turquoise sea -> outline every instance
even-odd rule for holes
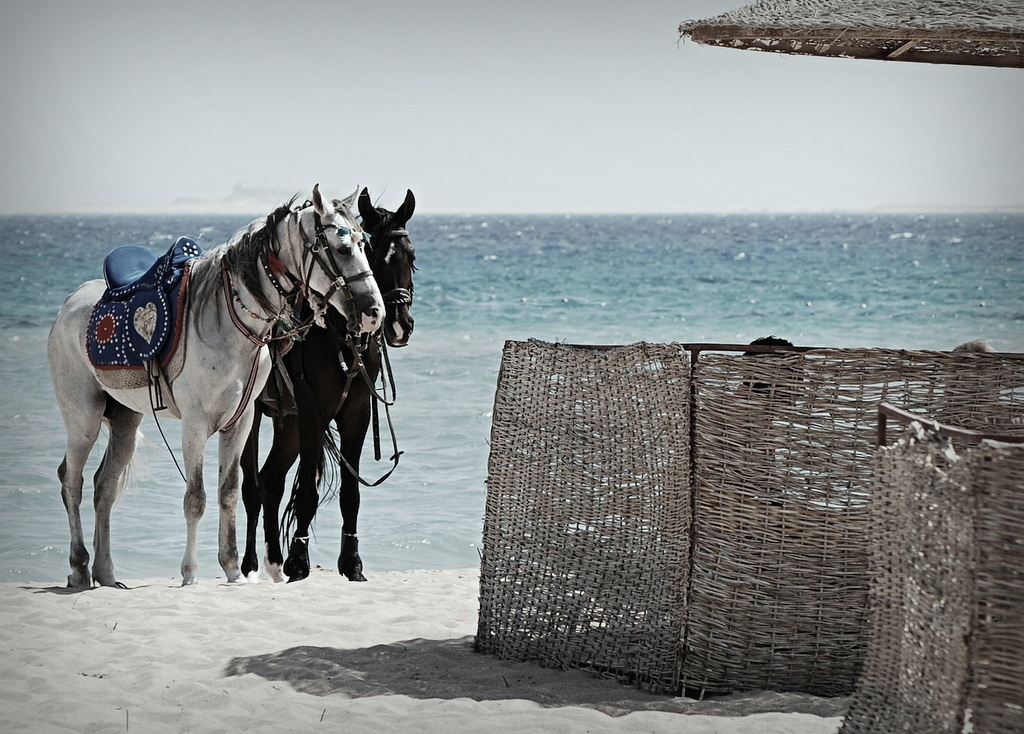
[[[456,216],[418,215],[408,225],[417,250],[415,332],[408,348],[391,351],[398,401],[392,411],[403,456],[398,471],[380,487],[363,490],[359,545],[368,579],[377,571],[476,566],[483,517],[490,414],[503,341],[533,338],[587,344],[621,344],[639,341],[744,343],[772,333],[804,346],[878,346],[914,349],[949,349],[966,340],[984,339],[997,351],[1024,352],[1024,214],[832,215]],[[140,244],[161,252],[179,235],[195,236],[207,249],[221,243],[251,218],[232,216],[95,216],[0,216],[0,451],[0,581],[63,581],[67,573],[68,529],[55,472],[63,453],[64,431],[51,389],[45,357],[46,335],[64,297],[82,281],[98,277],[104,253],[121,244]],[[177,576],[184,545],[183,484],[152,420],[147,418],[127,492],[114,512],[112,535],[115,566],[121,579]],[[310,554],[314,563],[333,569],[340,537],[340,516],[334,505],[320,510]],[[216,578],[216,513],[209,510],[200,527],[200,576]],[[177,422],[160,421],[173,450],[180,454]],[[207,487],[215,486],[215,441],[209,442]],[[92,532],[91,503],[82,502],[87,536]],[[364,458],[367,476],[388,468]],[[95,448],[88,472],[97,466],[101,450]]]

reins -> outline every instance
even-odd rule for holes
[[[378,404],[383,405],[392,442],[393,453],[391,457],[392,467],[382,476],[372,483],[368,481],[354,468],[339,450],[339,456],[345,467],[360,484],[367,487],[376,487],[386,481],[397,468],[402,454],[397,445],[397,438],[389,408],[394,404],[396,393],[394,381],[385,341],[379,332],[376,336],[379,351],[382,356],[382,363],[387,366],[380,374],[382,384],[380,392],[377,391],[375,381],[371,379],[362,357],[363,352],[369,346],[368,342],[358,346],[352,335],[347,334],[344,342],[353,356],[353,364],[349,367],[344,358],[342,349],[337,350],[339,362],[346,370],[346,383],[333,415],[337,415],[346,401],[356,377],[362,377],[371,397],[371,420],[374,444],[374,459],[379,462],[382,456],[381,452]],[[386,398],[389,382],[391,386],[391,399]]]
[[[295,277],[278,257],[280,245],[277,239],[276,228],[278,221],[273,214],[268,217],[265,225],[268,236],[268,245],[262,248],[260,263],[267,278],[282,300],[282,306],[275,315],[265,316],[248,308],[232,285],[227,261],[221,261],[221,276],[228,312],[235,327],[251,342],[259,348],[272,342],[301,340],[316,321],[317,309],[312,309],[309,317],[296,323],[297,301],[300,297],[308,300],[308,292],[313,293],[326,304],[335,292],[341,291],[352,311],[355,301],[350,284],[373,276],[369,269],[350,277],[344,275],[327,240],[326,229],[318,212],[314,216],[316,231],[316,241],[311,244],[297,215],[296,225],[305,250],[311,253],[312,257],[304,281]],[[241,417],[250,400],[258,374],[259,356],[258,350],[242,398],[235,413],[219,430],[225,430],[233,426]],[[333,281],[325,295],[317,294],[309,285],[315,262]],[[258,336],[243,322],[232,304],[236,304],[251,317],[270,325],[267,334]],[[303,206],[290,212],[295,215],[313,203],[308,201]],[[282,277],[289,281],[291,291],[286,290],[280,281]],[[276,351],[281,356],[291,348],[289,344]],[[347,235],[352,231],[339,226]],[[291,319],[285,316],[291,310]]]
[[[339,451],[339,457],[345,468],[362,486],[375,487],[386,481],[397,468],[403,452],[399,449],[390,407],[394,404],[397,393],[390,358],[382,331],[373,336],[358,338],[347,332],[337,350],[338,360],[345,374],[345,384],[336,406],[328,415],[329,419],[339,413],[347,400],[357,377],[361,379],[369,392],[375,461],[382,459],[380,432],[379,406],[383,405],[392,444],[391,468],[375,481],[367,481]],[[306,275],[305,285],[286,270],[274,252],[267,257],[263,267],[275,288],[287,300],[297,292],[309,302],[307,290],[325,303],[336,292],[341,291],[350,305],[354,303],[350,284],[374,276],[371,269],[347,278],[342,274],[333,250],[328,245],[325,227],[318,213],[314,215],[315,239],[311,242],[303,228],[300,219],[297,224],[305,249],[311,256]],[[363,354],[370,344],[370,338],[376,338],[382,364],[380,390],[371,377],[363,359]],[[314,306],[310,315],[296,327],[278,336],[268,336],[262,340],[263,346],[271,341],[287,338],[301,340],[314,322],[317,314]],[[315,261],[333,281],[327,293],[322,295],[312,290],[308,284]],[[394,288],[381,295],[385,305],[400,306],[413,304],[412,289]],[[287,372],[280,358],[287,348],[273,349],[275,369]],[[280,285],[277,276],[287,277],[292,282],[293,290],[288,294]],[[388,237],[409,236],[405,229],[396,229],[387,233]],[[239,329],[243,327],[232,309],[232,316]],[[352,355],[351,364],[345,359],[345,348]],[[337,227],[346,235],[352,232],[346,228]],[[330,330],[336,339],[340,339],[337,331]],[[369,236],[363,232],[364,241],[369,243]],[[311,206],[308,200],[299,210]],[[243,333],[251,334],[246,328]]]
[[[389,410],[398,397],[386,341],[382,331],[377,334],[378,346],[383,369],[381,373],[381,393],[376,392],[375,385],[370,382],[364,366],[362,372],[373,399],[371,403],[371,420],[375,462],[382,459],[380,437],[379,406],[383,404],[394,451],[391,459],[394,465],[383,477],[373,484],[368,483],[345,462],[346,466],[359,482],[368,487],[377,486],[389,477],[397,467],[402,452],[398,449],[393,421]],[[411,306],[413,302],[413,293],[411,289],[396,287],[381,295],[385,305],[398,306]],[[395,228],[385,236],[389,239],[408,236],[408,231],[403,228]],[[390,383],[391,389],[391,400],[387,399],[387,388]]]
[[[386,392],[386,385],[390,382],[392,395],[390,403],[385,399],[371,403],[372,419],[374,442],[374,454],[376,462],[381,460],[378,410],[377,406],[379,402],[384,405],[395,453],[393,457],[397,468],[398,458],[403,452],[398,451],[396,438],[393,423],[389,409],[397,400],[397,390],[392,371],[386,340],[381,337],[379,341],[382,360],[387,376],[386,382],[382,376],[382,392]]]

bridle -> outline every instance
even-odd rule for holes
[[[271,341],[300,340],[317,319],[318,310],[315,306],[310,316],[300,322],[283,316],[290,307],[294,315],[298,310],[297,298],[301,297],[311,302],[310,293],[326,308],[330,298],[337,292],[343,293],[348,319],[353,318],[356,308],[351,285],[374,276],[369,268],[352,276],[345,276],[327,237],[327,230],[333,227],[344,236],[352,233],[353,229],[338,225],[324,225],[319,212],[314,212],[315,238],[310,240],[302,223],[300,212],[313,205],[308,199],[302,206],[292,210],[304,251],[310,255],[304,278],[296,277],[279,258],[280,244],[277,240],[275,215],[268,216],[266,226],[271,238],[271,246],[264,250],[260,263],[269,281],[285,304],[279,314],[260,320],[284,327],[276,333],[274,328],[265,337],[258,337],[240,321],[234,311],[229,309],[234,323],[250,340],[261,346]],[[310,286],[314,264],[318,265],[332,281],[325,294],[321,294]],[[225,294],[230,298],[234,291],[225,267],[223,271]],[[364,231],[363,242],[368,243],[370,238]],[[281,283],[287,280],[288,289]]]
[[[390,410],[397,397],[397,393],[387,345],[382,329],[374,336],[381,359],[381,386],[379,391],[374,380],[370,378],[362,356],[369,345],[367,338],[359,341],[351,334],[345,335],[343,343],[351,356],[351,362],[346,361],[343,351],[339,347],[338,358],[346,373],[346,382],[335,412],[339,411],[346,401],[353,383],[357,378],[362,380],[371,395],[370,405],[374,458],[378,462],[382,459],[380,428],[379,406],[383,406],[392,444],[391,468],[373,482],[369,481],[340,454],[340,460],[355,479],[364,486],[373,487],[380,485],[396,470],[403,452],[399,449]],[[413,301],[413,288],[396,287],[382,294],[382,298],[386,306],[412,305]],[[374,258],[374,262],[379,262],[377,257],[385,261],[392,248],[400,246],[395,240],[410,236],[405,228],[396,228],[384,233],[376,233],[372,236],[377,241],[387,242],[390,248]]]
[[[325,305],[337,291],[342,293],[349,308],[348,313],[353,315],[355,308],[355,301],[351,288],[352,284],[373,277],[372,270],[368,269],[351,276],[344,276],[334,250],[329,244],[326,233],[327,229],[334,228],[343,236],[352,235],[353,229],[337,225],[324,225],[320,213],[314,212],[315,239],[310,241],[302,225],[301,218],[297,218],[298,227],[305,251],[312,255],[306,272],[305,285],[306,290],[319,298]],[[314,261],[332,281],[326,293],[322,294],[312,289],[310,283]],[[363,242],[369,244],[369,236],[363,231]]]
[[[276,241],[276,234],[271,234],[276,246],[273,251],[267,250],[260,262],[275,291],[295,308],[296,293],[309,301],[312,294],[325,308],[335,293],[340,292],[344,298],[348,319],[353,318],[355,313],[355,298],[352,292],[352,285],[373,276],[373,270],[366,269],[349,276],[343,273],[335,251],[327,237],[327,229],[335,228],[344,236],[353,232],[351,228],[335,224],[325,225],[319,212],[313,212],[314,237],[311,241],[302,224],[300,212],[312,206],[312,202],[307,202],[293,212],[304,252],[309,254],[309,260],[303,255],[302,260],[305,266],[304,277],[300,278],[291,273],[278,255],[281,247]],[[331,284],[326,293],[319,293],[310,286],[314,264],[318,265],[331,280]],[[308,330],[316,316],[316,308],[314,313],[303,321],[297,328],[272,339],[293,338],[300,336]],[[370,235],[362,231],[362,242],[369,244]],[[287,291],[281,282],[282,278],[287,279],[291,289]],[[267,220],[267,227],[271,227],[271,222]]]
[[[386,306],[392,306],[396,307],[404,305],[411,306],[413,302],[413,291],[410,289],[396,287],[382,294],[382,299]],[[409,233],[405,228],[391,230],[381,237],[392,242],[402,237],[408,237]],[[392,247],[396,246],[392,243]]]

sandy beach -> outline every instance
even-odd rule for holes
[[[0,731],[63,732],[276,732],[344,729],[353,732],[670,732],[734,734],[823,734],[837,731],[848,700],[762,692],[701,701],[652,695],[577,671],[553,670],[478,654],[471,649],[477,614],[478,571],[474,569],[372,574],[369,583],[356,584],[319,567],[307,580],[294,584],[228,584],[222,579],[204,579],[197,586],[181,588],[176,578],[127,582],[129,590],[101,588],[75,592],[55,583],[0,584],[0,643],[4,662],[0,676]]]

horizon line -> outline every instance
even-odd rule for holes
[[[1009,214],[1024,213],[1024,203],[1003,205],[940,205],[928,204],[906,205],[887,205],[867,207],[804,209],[796,208],[752,208],[662,211],[635,211],[559,210],[537,211],[520,210],[512,211],[486,210],[444,210],[417,212],[422,216],[477,217],[526,216],[710,216],[777,215],[886,214]],[[239,216],[261,217],[267,211],[234,208],[142,207],[94,207],[79,209],[74,208],[45,210],[0,211],[0,217],[30,216]]]

